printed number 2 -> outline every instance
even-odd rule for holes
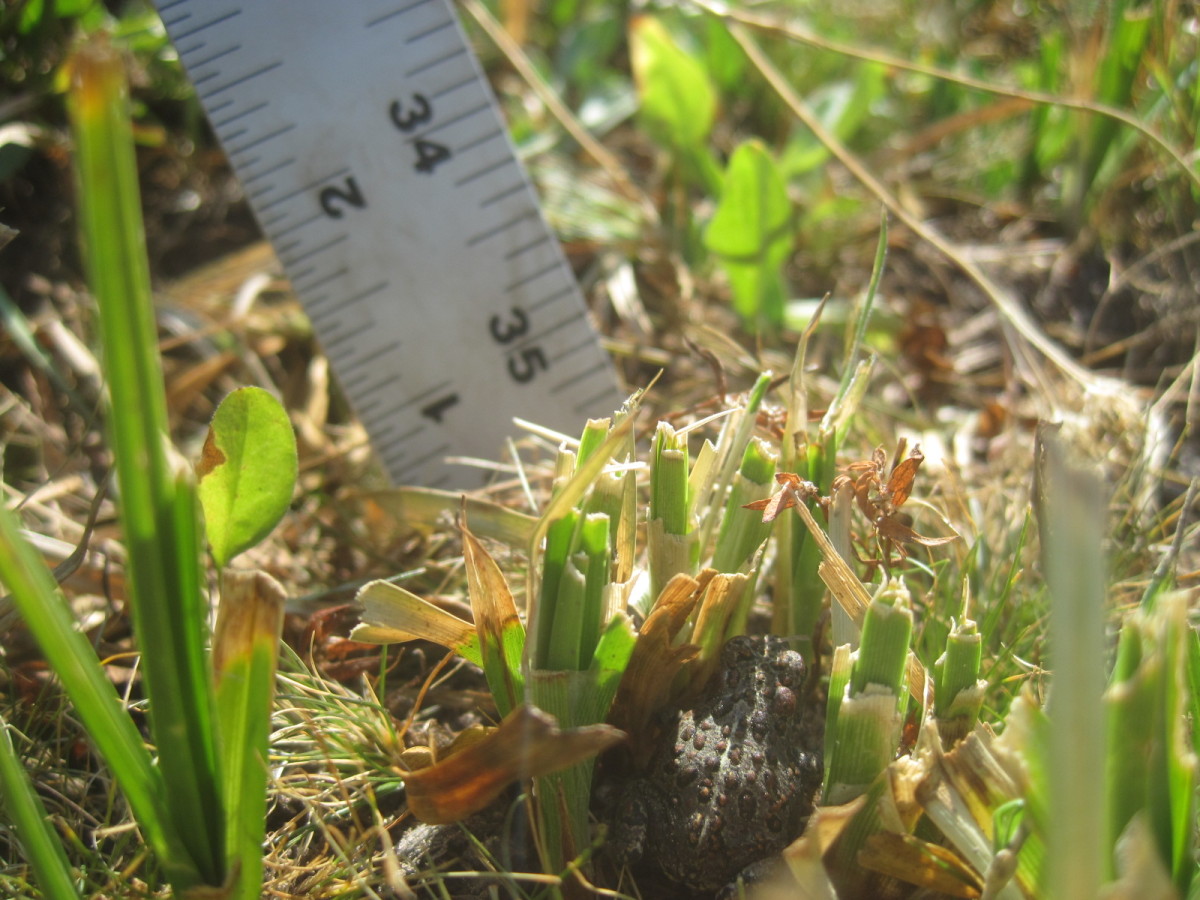
[[[367,205],[366,200],[354,176],[348,176],[342,185],[326,187],[320,191],[319,196],[320,205],[327,216],[334,218],[343,218],[345,207],[363,208]]]

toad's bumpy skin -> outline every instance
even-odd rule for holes
[[[631,814],[630,826],[641,838],[641,859],[656,863],[669,879],[696,890],[714,890],[728,883],[746,867],[776,853],[799,835],[822,777],[821,754],[823,727],[819,709],[803,709],[800,700],[805,674],[802,658],[778,638],[731,638],[721,653],[720,666],[700,703],[679,714],[678,722],[653,756],[647,775],[632,786],[626,808]]]

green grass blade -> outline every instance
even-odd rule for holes
[[[48,814],[18,756],[12,742],[7,723],[0,717],[0,803],[8,821],[13,823],[22,849],[33,870],[43,895],[50,900],[77,900],[81,895],[76,889],[69,862],[63,849],[62,841],[48,822]]]
[[[704,234],[705,247],[720,259],[730,281],[735,309],[748,329],[774,335],[783,325],[785,292],[781,268],[793,246],[793,225],[792,208],[785,180],[776,162],[761,141],[751,140],[738,145],[729,162],[720,201]]]
[[[1050,644],[1053,678],[1047,709],[1050,726],[1048,744],[1047,896],[1068,900],[1098,897],[1101,881],[1110,874],[1110,859],[1105,852],[1105,724],[1101,697],[1104,690],[1105,560],[1102,547],[1106,505],[1105,489],[1099,477],[1068,462],[1068,447],[1051,426],[1038,430],[1037,508],[1043,560],[1051,599]]]
[[[880,218],[880,234],[870,279],[866,292],[856,318],[853,332],[849,334],[846,349],[846,360],[836,399],[832,406],[840,406],[850,387],[850,383],[855,371],[855,363],[864,343],[886,261],[887,253],[888,229],[887,210],[883,209]]]
[[[955,623],[947,639],[944,653],[935,666],[935,706],[938,724],[944,747],[948,748],[971,732],[977,721],[987,684],[979,679],[982,657],[982,639],[974,620],[967,619],[960,623]]]
[[[54,581],[31,547],[21,538],[15,517],[0,503],[0,579],[10,593],[25,622],[70,697],[91,738],[120,785],[145,838],[174,885],[185,886],[200,880],[167,814],[163,781],[132,721],[123,708],[114,686],[105,677],[93,648],[78,630]]]
[[[569,510],[563,517],[553,522],[548,528],[542,560],[541,595],[535,619],[536,646],[531,657],[532,667],[549,669],[560,668],[550,663],[554,634],[565,627],[558,621],[562,616],[559,611],[560,586],[569,565],[572,540],[578,525],[580,514],[577,510]]]
[[[866,691],[871,684],[885,688],[898,700],[905,696],[905,679],[913,621],[910,595],[902,581],[893,578],[879,589],[873,597],[862,628],[861,644],[854,668],[850,689],[852,695]]]
[[[772,524],[763,522],[761,513],[743,508],[746,504],[769,495],[774,485],[773,478],[779,458],[772,448],[758,438],[753,438],[747,445],[740,468],[734,479],[721,521],[711,566],[722,572],[735,572],[748,563],[772,531]]]
[[[91,286],[99,308],[105,367],[111,400],[107,424],[119,478],[121,522],[128,551],[132,609],[150,707],[151,721],[172,818],[206,883],[216,885],[224,882],[224,823],[219,792],[210,678],[205,655],[205,610],[200,589],[198,511],[189,476],[176,474],[167,450],[167,416],[132,143],[128,95],[121,58],[103,39],[82,45],[72,58],[70,108],[75,138],[83,236]]]
[[[583,618],[580,636],[580,659],[579,668],[586,668],[591,662],[603,629],[606,624],[606,597],[611,578],[612,562],[610,539],[611,520],[606,515],[598,513],[584,516],[580,532],[580,544],[586,561]]]

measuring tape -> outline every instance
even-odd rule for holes
[[[344,390],[396,483],[460,487],[466,472],[444,461],[449,454],[495,458],[516,415],[571,434],[589,417],[609,413],[620,400],[612,367],[588,320],[582,296],[507,135],[505,124],[448,0],[363,0],[334,4],[324,0],[244,0],[243,4],[197,0],[157,0],[161,18],[264,232],[270,239]]]

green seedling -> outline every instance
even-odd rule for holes
[[[713,196],[720,195],[722,179],[708,144],[717,109],[717,97],[708,74],[701,62],[678,46],[660,20],[647,16],[639,16],[632,21],[630,28],[630,55],[640,103],[640,116],[647,134],[671,152],[681,177],[687,182],[702,187]]]
[[[261,388],[248,387],[234,391],[223,400],[215,413],[197,470],[199,499],[204,511],[207,537],[217,566],[223,569],[239,553],[259,543],[276,525],[290,503],[297,475],[297,457],[295,441],[286,412],[274,397]]]
[[[793,215],[784,180],[775,161],[761,142],[752,140],[740,145],[731,157],[725,174],[720,202],[704,236],[706,248],[716,256],[730,279],[735,309],[750,330],[776,334],[783,324],[786,292],[781,268],[793,247]]]

